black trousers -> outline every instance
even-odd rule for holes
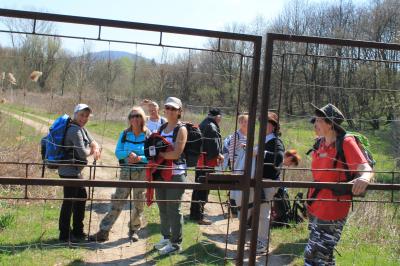
[[[63,200],[60,213],[59,224],[60,238],[68,239],[70,234],[71,229],[70,225],[71,221],[71,215],[73,218],[72,229],[72,233],[76,236],[82,235],[84,232],[83,230],[84,226],[83,222],[85,214],[85,206],[87,197],[87,193],[85,187],[63,187],[63,192],[64,198],[83,199],[81,200]],[[81,178],[81,176],[59,176],[62,178]]]
[[[204,207],[205,205],[208,201],[209,190],[193,190],[192,196],[192,200],[190,208],[190,219],[195,220],[202,220],[204,216]],[[210,173],[210,170],[206,171],[198,170],[196,170],[195,175],[195,182],[202,183],[206,182],[205,181],[205,177],[207,172]],[[201,202],[192,202],[194,201],[203,201]]]

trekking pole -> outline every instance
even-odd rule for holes
[[[94,191],[94,187],[90,187],[89,188],[90,204],[89,222],[88,231],[88,242],[90,238],[91,224],[92,217],[93,201]],[[96,169],[96,160],[94,160],[93,163],[93,180],[95,179]],[[91,188],[91,191],[90,189]]]
[[[231,209],[231,207],[230,202],[227,202],[228,204],[227,223],[227,228],[225,236],[225,243],[224,260],[224,265],[226,265],[227,259],[228,242],[228,238],[230,229],[230,223],[231,217],[229,209]]]
[[[129,188],[129,199],[130,197],[129,204],[129,231],[130,229],[131,231],[132,215],[132,188]],[[129,179],[131,182],[131,171],[132,171],[130,167],[129,168]],[[130,237],[130,240],[131,241],[132,241],[132,237]],[[129,236],[130,236],[130,231],[128,232]]]
[[[220,191],[219,187],[217,190],[219,201],[221,208],[224,219],[225,217],[225,212],[223,206],[222,200],[220,192]]]
[[[44,178],[45,172],[45,167],[46,167],[44,163],[42,166],[42,172],[41,177]]]

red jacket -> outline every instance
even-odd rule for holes
[[[146,179],[149,183],[150,182],[154,180],[154,176],[153,175],[158,171],[160,171],[160,174],[164,181],[170,181],[172,180],[173,170],[173,160],[166,159],[160,156],[158,156],[154,159],[150,159],[147,165],[146,172]],[[153,203],[154,193],[154,188],[147,188],[146,193],[146,197],[147,205],[149,206]],[[164,139],[163,140],[167,146],[165,152],[173,151],[174,149],[171,143],[161,136],[158,136]]]

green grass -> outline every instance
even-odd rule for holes
[[[0,113],[0,125],[2,129],[1,137],[0,142],[0,147],[10,147],[10,145],[15,146],[21,143],[32,143],[34,142],[39,143],[41,138],[44,137],[40,134],[37,134],[34,128],[25,124],[21,121],[17,119],[7,115]]]
[[[399,233],[400,229],[400,213],[395,214],[395,205],[384,205],[376,204],[360,203],[355,205],[355,211],[351,213],[347,223],[344,228],[340,242],[336,248],[335,257],[338,265],[357,265],[361,266],[368,265],[385,265],[389,266],[399,265],[400,261],[400,237]],[[289,265],[303,265],[303,255],[305,244],[308,240],[307,221],[292,228],[284,228],[272,229],[271,234],[271,245],[275,248],[271,255],[282,256],[286,259]]]
[[[14,204],[3,204],[1,208],[1,212],[7,212],[14,217],[14,222],[1,231],[0,236],[0,265],[64,265],[81,260],[84,254],[84,250],[79,248],[70,248],[65,245],[58,242],[58,227],[59,203],[55,202],[40,203],[34,202],[17,202]]]

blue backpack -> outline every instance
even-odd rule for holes
[[[59,165],[53,165],[56,164],[62,163],[65,156],[64,141],[65,135],[68,128],[71,122],[71,119],[66,113],[55,120],[53,124],[50,126],[48,135],[41,139],[41,152],[44,163],[48,164],[48,168],[53,169],[57,169]]]

